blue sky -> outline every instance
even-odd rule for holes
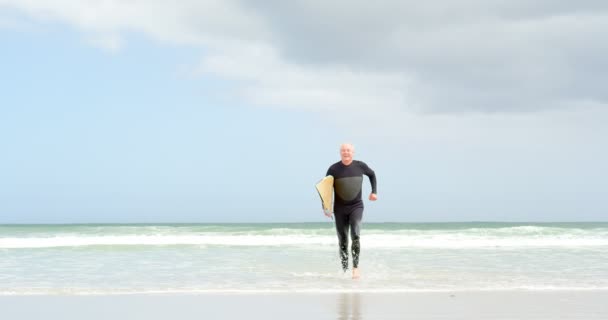
[[[214,2],[148,3],[32,1],[0,1],[0,88],[0,223],[173,222],[288,222],[324,220],[314,185],[338,158],[339,143],[353,142],[357,158],[366,162],[378,173],[379,201],[366,204],[365,221],[605,221],[608,216],[608,128],[608,97],[600,83],[605,80],[608,49],[603,41],[608,8],[599,1],[576,6],[563,2],[543,2],[536,7],[515,0],[511,5],[466,1],[437,13],[416,2],[386,2],[386,8],[371,8],[361,4],[340,11],[340,2],[302,2],[271,6],[252,6],[236,1]],[[371,191],[366,179],[363,190]]]

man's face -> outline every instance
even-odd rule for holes
[[[341,160],[347,162],[353,161],[352,160],[354,153],[354,148],[352,145],[348,144],[343,144],[340,149]]]

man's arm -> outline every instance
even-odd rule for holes
[[[375,194],[377,193],[377,184],[375,172],[366,164],[365,163],[361,163],[363,164],[363,168],[364,174],[368,176],[372,189],[372,193]]]
[[[363,173],[368,176],[372,189],[372,190],[368,200],[373,201],[377,200],[377,184],[375,172],[366,164],[362,162]]]

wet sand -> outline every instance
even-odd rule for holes
[[[190,294],[114,295],[71,296],[67,295],[47,296],[0,296],[0,307],[3,319],[208,319],[288,319],[292,320],[347,319],[528,319],[608,319],[608,291],[494,291],[490,292],[477,291],[469,292],[352,293],[212,293]]]

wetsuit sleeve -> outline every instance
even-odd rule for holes
[[[372,193],[377,194],[377,188],[376,177],[375,173],[367,164],[363,163],[361,163],[362,165],[363,173],[369,177],[369,179],[372,189]]]

